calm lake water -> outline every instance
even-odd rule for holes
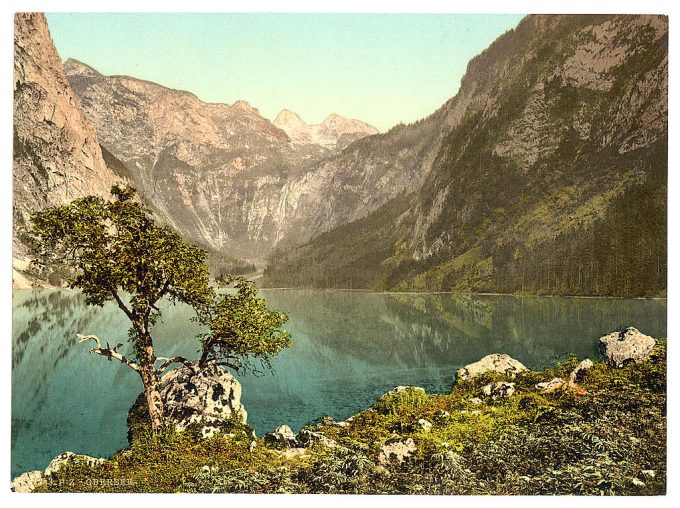
[[[275,373],[263,376],[239,375],[249,422],[260,436],[285,422],[295,430],[325,414],[341,420],[372,404],[383,393],[397,385],[418,385],[430,392],[449,392],[456,369],[495,351],[509,354],[530,368],[541,369],[575,352],[580,358],[597,356],[596,345],[598,336],[629,324],[652,336],[666,337],[666,300],[588,299],[436,294],[393,294],[323,290],[262,290],[269,306],[287,312],[290,318],[286,326],[293,336],[294,346],[274,359]],[[142,387],[138,376],[125,366],[88,353],[90,345],[78,344],[75,333],[95,334],[113,344],[126,341],[127,320],[113,303],[100,308],[87,307],[78,292],[65,290],[22,290],[14,292],[12,371],[12,476],[32,469],[44,469],[52,457],[65,450],[97,456],[108,456],[126,445],[126,414]],[[165,304],[163,321],[154,328],[158,356],[193,355],[198,348],[189,308]]]

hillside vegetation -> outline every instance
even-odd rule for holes
[[[112,458],[93,468],[73,462],[66,465],[39,490],[57,492],[209,492],[411,494],[513,494],[656,495],[666,493],[666,344],[660,341],[647,359],[618,369],[596,362],[576,388],[564,387],[552,392],[540,392],[534,385],[558,377],[567,379],[578,360],[573,357],[544,372],[522,372],[514,378],[516,393],[508,398],[494,399],[480,395],[482,386],[503,377],[490,372],[470,381],[458,382],[450,393],[441,395],[427,394],[418,388],[385,395],[370,408],[341,423],[325,417],[305,428],[335,443],[330,446],[320,441],[305,449],[280,447],[258,438],[253,441],[251,428],[234,422],[229,434],[218,434],[204,441],[189,433],[167,432],[154,438],[143,424],[133,422],[130,447],[115,454]],[[387,444],[412,441],[411,453],[403,459],[380,457]]]
[[[264,282],[271,286],[343,287],[419,291],[526,292],[544,294],[636,296],[664,296],[666,288],[667,117],[667,18],[651,16],[529,16],[470,63],[458,94],[451,102],[454,126],[444,138],[430,172],[420,190],[406,190],[367,217],[324,233],[302,247],[273,254]]]

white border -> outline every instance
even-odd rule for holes
[[[144,0],[117,0],[113,2],[95,2],[91,0],[12,0],[0,3],[0,139],[2,167],[0,190],[0,242],[0,255],[6,268],[0,271],[0,295],[3,313],[0,356],[5,362],[0,375],[3,405],[0,420],[4,461],[0,478],[0,490],[5,506],[41,506],[47,504],[82,506],[94,504],[112,506],[122,503],[136,505],[156,503],[172,506],[203,503],[237,503],[252,506],[264,505],[345,507],[349,504],[365,506],[371,504],[407,506],[442,506],[457,503],[527,505],[548,504],[552,506],[563,506],[582,503],[604,505],[631,506],[640,502],[647,504],[678,504],[680,486],[673,480],[678,480],[678,451],[676,387],[677,381],[673,369],[669,369],[669,424],[668,496],[642,499],[633,497],[612,499],[592,498],[535,497],[473,498],[456,497],[368,496],[301,496],[223,495],[215,498],[175,496],[125,495],[17,495],[9,492],[10,441],[11,311],[11,193],[12,107],[13,11],[80,12],[327,12],[449,12],[472,13],[662,13],[670,15],[670,56],[669,133],[669,241],[668,260],[676,260],[679,253],[677,231],[679,207],[671,197],[678,195],[678,179],[674,172],[678,158],[677,142],[678,120],[675,97],[677,78],[674,56],[678,49],[675,22],[679,2],[659,0],[562,0],[550,2],[533,0],[457,2],[426,0],[411,1],[335,0],[328,1],[290,0],[216,1],[204,0],[155,2]],[[668,328],[670,336],[675,336],[678,329],[678,308],[675,297],[678,280],[677,264],[669,263],[669,285]],[[674,367],[677,363],[674,342],[672,337],[669,352],[669,364]]]

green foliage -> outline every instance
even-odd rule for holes
[[[228,293],[219,295],[212,304],[199,314],[199,322],[210,327],[210,332],[201,336],[204,351],[202,361],[228,361],[236,368],[243,366],[252,368],[252,364],[248,362],[248,357],[258,360],[265,366],[269,366],[269,359],[291,344],[289,333],[279,328],[287,321],[287,316],[280,312],[267,309],[265,300],[257,297],[257,291],[254,284],[240,277],[230,277],[224,281],[228,283],[235,282],[236,294]]]
[[[117,350],[122,344],[111,348],[98,346],[93,352],[117,359],[134,369],[141,376],[149,409],[148,415],[156,431],[163,423],[163,409],[157,389],[159,375],[173,363],[190,361],[182,357],[175,357],[157,367],[151,329],[162,315],[155,303],[164,298],[189,305],[195,310],[199,322],[209,328],[209,332],[198,337],[203,345],[199,366],[211,361],[237,368],[252,368],[249,356],[268,366],[270,358],[291,343],[288,333],[278,328],[288,319],[283,314],[267,309],[264,300],[258,298],[254,285],[240,278],[236,280],[237,294],[217,294],[210,284],[205,251],[186,242],[168,228],[156,226],[148,208],[136,201],[135,188],[116,186],[111,189],[113,199],[109,201],[93,196],[82,198],[65,205],[50,207],[33,215],[31,233],[36,265],[45,267],[55,264],[70,268],[75,275],[69,283],[83,292],[87,304],[100,306],[113,299],[131,322],[128,336],[133,345],[133,357],[122,356]],[[130,295],[129,302],[122,292]]]
[[[546,371],[519,373],[514,379],[518,393],[507,400],[471,402],[484,382],[503,378],[496,374],[457,384],[449,395],[430,395],[411,389],[388,396],[342,425],[324,417],[308,428],[338,443],[332,448],[317,443],[301,454],[287,456],[258,439],[254,441],[248,429],[235,426],[226,433],[201,441],[189,432],[178,434],[169,429],[155,436],[141,423],[131,446],[94,469],[80,463],[67,466],[42,490],[59,491],[213,492],[284,493],[433,494],[570,494],[591,495],[634,494],[657,495],[666,492],[665,341],[660,341],[646,360],[617,369],[598,362],[589,370],[581,386],[588,392],[582,395],[567,389],[549,393],[537,392],[535,383],[566,376],[577,360],[573,357]],[[418,450],[403,462],[380,463],[380,446],[388,441],[413,438]],[[426,419],[434,425],[427,431],[417,425],[418,419]]]
[[[435,291],[654,297],[665,295],[667,267],[667,134],[634,147],[629,144],[643,126],[647,105],[666,101],[662,87],[651,91],[646,103],[626,112],[627,121],[621,124],[617,105],[649,75],[664,76],[667,53],[667,37],[653,38],[650,27],[618,29],[611,32],[633,50],[606,77],[614,81],[611,90],[594,90],[559,77],[558,69],[588,40],[582,29],[590,23],[602,23],[606,17],[556,17],[549,31],[536,30],[531,21],[501,38],[471,63],[463,81],[493,98],[494,108],[481,107],[473,99],[455,127],[446,134],[420,190],[395,197],[366,217],[327,232],[299,248],[273,256],[264,277],[267,285],[354,288],[405,291]],[[629,24],[633,18],[621,18],[617,23]],[[535,147],[541,152],[535,157],[528,155]],[[489,69],[503,68],[501,75]],[[541,124],[540,130],[526,127]]]
[[[160,298],[166,296],[171,299],[193,305],[209,303],[214,295],[209,285],[204,251],[185,242],[168,228],[155,225],[146,207],[134,200],[135,189],[114,186],[111,193],[116,199],[109,201],[93,196],[82,198],[65,205],[51,207],[35,213],[31,220],[37,266],[42,267],[57,262],[76,270],[76,275],[70,282],[71,287],[81,289],[88,304],[101,306],[107,301],[116,299],[117,291],[122,290],[132,295],[132,307],[142,310],[152,305]]]

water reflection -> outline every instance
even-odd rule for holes
[[[372,403],[382,393],[398,384],[415,384],[434,392],[450,390],[455,369],[492,352],[506,352],[534,369],[547,366],[571,353],[594,357],[597,336],[622,326],[633,325],[656,338],[666,336],[666,300],[624,300],[487,296],[385,294],[322,290],[263,290],[269,305],[289,313],[288,328],[294,336],[294,346],[275,359],[275,375],[239,377],[244,387],[244,399],[250,422],[260,435],[285,422],[295,429],[325,413],[341,419]],[[12,397],[12,473],[43,468],[52,457],[65,449],[104,457],[126,445],[125,413],[141,389],[140,380],[128,368],[87,353],[87,347],[76,342],[75,333],[93,333],[112,343],[125,342],[128,324],[114,304],[98,308],[87,307],[78,292],[59,290],[37,291],[15,291],[13,306]],[[154,328],[159,356],[195,355],[197,326],[189,321],[192,312],[185,307],[164,305],[164,320]]]

